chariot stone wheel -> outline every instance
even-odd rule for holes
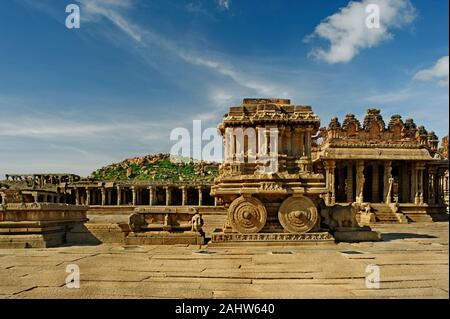
[[[280,222],[284,229],[291,233],[305,233],[311,230],[315,226],[318,221],[319,217],[317,209],[313,201],[306,197],[289,197],[282,203],[279,209],[278,213],[278,217]]]
[[[255,198],[249,198],[239,197],[232,202],[228,210],[228,219],[233,229],[241,233],[256,233],[260,231],[264,226],[266,222],[267,218],[267,212],[262,202]]]

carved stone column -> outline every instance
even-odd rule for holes
[[[311,142],[312,144],[311,138],[311,134],[312,128],[309,128],[309,126],[306,130],[305,144],[306,156],[309,158],[307,159],[311,159]]]
[[[171,192],[170,187],[165,187],[166,195],[166,206],[170,206],[171,202]]]
[[[90,204],[91,206],[91,190],[87,187],[85,188],[86,194],[86,198],[85,205],[89,206]]]
[[[102,187],[100,190],[101,190],[101,205],[104,206],[106,205],[106,189]]]
[[[422,164],[417,167],[417,187],[416,204],[421,205],[425,204],[424,203],[424,199],[423,194],[424,194],[423,187],[424,172],[425,168],[423,164]]]
[[[392,176],[392,162],[390,161],[385,161],[384,163],[384,167],[383,186],[383,200],[386,204],[390,204],[391,202],[391,196],[389,192],[389,189],[390,185],[389,181]]]
[[[290,127],[286,127],[285,132],[285,138],[284,142],[285,148],[285,153],[289,156],[293,155],[292,154],[292,131]]]
[[[437,200],[437,204],[441,206],[444,205],[445,201],[444,196],[445,198],[445,189],[444,191],[445,183],[445,173],[442,169],[438,169],[437,178]]]
[[[432,167],[429,167],[428,172],[429,176],[428,193],[428,204],[432,204],[431,205],[435,204],[436,192],[435,184],[436,182],[435,178],[436,172],[436,168]]]
[[[201,206],[203,205],[203,201],[202,196],[203,196],[202,189],[201,187],[198,187],[198,205]]]
[[[80,196],[79,189],[77,188],[75,188],[75,205],[80,205]]]
[[[364,201],[363,195],[365,179],[364,176],[364,161],[359,159],[356,163],[356,201],[359,203],[363,203]]]
[[[327,197],[327,204],[330,205],[334,205],[335,201],[335,176],[334,178],[335,161],[333,160],[326,160],[324,163],[325,168],[326,172],[326,183],[328,192]]]
[[[347,202],[352,202],[354,201],[353,194],[353,166],[352,162],[348,162],[347,167],[347,171],[346,188],[346,192]]]
[[[117,186],[117,206],[120,206],[121,204],[122,197],[121,194],[122,196],[121,192],[122,190],[120,186]]]
[[[135,206],[136,204],[136,190],[135,186],[133,186],[131,187],[132,195],[132,205]]]
[[[150,186],[148,187],[149,191],[149,205],[152,206],[154,205],[155,197],[155,190],[153,186]]]
[[[182,206],[186,206],[187,204],[187,188],[188,187],[184,186],[179,187],[181,188],[182,194]]]
[[[302,131],[300,128],[296,127],[297,128],[294,128],[292,135],[292,155],[296,157],[300,157],[302,155],[301,153],[302,151],[301,146],[302,142],[301,144],[302,135]]]
[[[223,141],[224,139],[224,162],[226,162],[230,161],[230,128],[226,128],[225,131]]]

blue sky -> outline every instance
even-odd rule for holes
[[[397,0],[327,1],[187,0],[183,1],[105,0],[78,1],[74,0],[3,0],[0,15],[0,177],[6,173],[55,172],[71,172],[85,175],[102,166],[129,157],[169,151],[174,142],[169,140],[170,131],[177,127],[192,128],[192,120],[202,120],[203,128],[216,127],[229,106],[239,104],[244,97],[286,97],[296,104],[311,105],[326,126],[333,115],[342,119],[346,113],[355,113],[361,120],[368,107],[380,107],[387,123],[392,114],[401,114],[404,119],[410,116],[440,137],[448,134],[448,36],[448,0]],[[66,6],[72,2],[80,6],[81,26],[78,30],[65,28]],[[370,3],[378,4],[380,9],[380,28],[370,30],[364,25],[367,14],[363,9]]]

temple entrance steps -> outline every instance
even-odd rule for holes
[[[370,205],[372,209],[375,214],[376,222],[387,223],[398,223],[403,222],[388,204],[382,203],[370,203]]]
[[[428,207],[426,206],[420,206],[413,204],[400,204],[399,209],[403,214],[407,217],[408,221],[417,222],[433,222],[433,218],[428,213]]]

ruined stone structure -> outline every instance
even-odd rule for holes
[[[81,226],[88,221],[86,214],[88,207],[64,204],[25,202],[24,197],[21,191],[13,190],[3,190],[4,203],[0,205],[0,248],[41,248],[57,246],[63,244],[79,242],[79,240],[71,233],[73,228]]]
[[[211,185],[204,183],[190,183],[186,182],[172,183],[144,182],[114,182],[92,181],[81,181],[79,182],[65,185],[60,190],[66,195],[66,202],[76,204],[82,204],[92,206],[138,206],[142,205],[147,206],[215,206],[215,200],[210,194],[210,189]]]

